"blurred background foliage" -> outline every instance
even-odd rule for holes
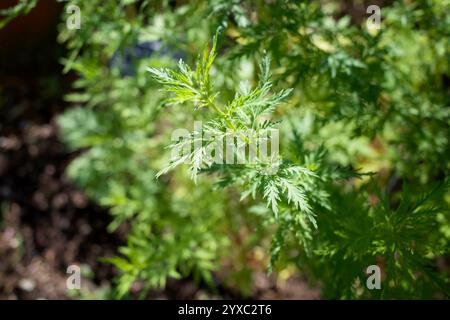
[[[449,95],[450,67],[450,0],[380,1],[382,22],[379,30],[369,29],[366,24],[368,2],[352,1],[362,12],[348,11],[348,1],[217,0],[205,1],[72,0],[64,5],[78,5],[81,13],[81,29],[68,30],[66,20],[72,13],[63,12],[57,38],[68,49],[63,60],[64,72],[77,75],[71,91],[64,99],[74,105],[58,119],[61,137],[70,148],[81,152],[67,169],[67,174],[91,199],[108,208],[113,218],[108,230],[112,232],[125,223],[130,225],[127,241],[114,258],[103,259],[119,268],[120,274],[114,281],[114,297],[127,297],[135,280],[144,280],[143,297],[148,289],[165,286],[167,279],[191,276],[213,289],[219,282],[248,296],[252,280],[252,260],[281,276],[298,272],[320,287],[324,298],[448,298],[450,221],[448,184],[450,121]],[[293,88],[292,96],[272,114],[273,121],[279,121],[281,153],[295,163],[317,168],[320,182],[316,189],[307,190],[316,214],[317,228],[304,229],[286,213],[276,218],[261,198],[240,200],[243,189],[237,185],[221,189],[218,174],[200,175],[195,185],[184,166],[156,179],[155,174],[164,167],[170,155],[170,135],[176,127],[192,130],[194,121],[209,111],[194,112],[189,104],[172,106],[145,68],[175,68],[180,57],[191,66],[219,28],[218,56],[210,74],[224,101],[232,100],[241,80],[257,84],[258,64],[264,54],[271,56],[271,70],[275,90]],[[378,264],[382,270],[382,290],[367,290],[365,283],[367,266]],[[18,15],[28,10],[24,0],[17,8],[0,14]]]

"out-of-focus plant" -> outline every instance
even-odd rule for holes
[[[37,4],[37,0],[19,0],[18,3],[13,6],[5,8],[0,10],[0,28],[4,27],[10,22],[17,17],[21,15],[29,13],[36,5]]]
[[[381,30],[374,32],[353,23],[346,17],[335,19],[339,7],[330,2],[257,1],[253,2],[222,1],[157,4],[151,1],[108,1],[99,8],[95,3],[79,3],[84,17],[83,28],[79,31],[62,30],[61,37],[72,50],[65,66],[82,74],[75,86],[78,92],[68,96],[85,107],[69,111],[60,120],[63,136],[72,147],[88,150],[69,167],[69,174],[95,198],[111,208],[114,219],[111,229],[126,221],[132,221],[128,246],[121,249],[121,256],[110,260],[123,272],[118,281],[118,292],[123,297],[136,279],[144,279],[148,288],[163,286],[167,278],[193,274],[211,283],[211,270],[220,270],[221,261],[232,259],[232,272],[241,273],[246,254],[256,244],[266,246],[271,236],[268,258],[271,270],[279,270],[293,264],[321,283],[325,297],[431,297],[448,293],[448,274],[433,267],[438,257],[448,255],[448,241],[440,237],[438,217],[449,217],[444,195],[449,185],[445,182],[422,198],[417,191],[431,188],[429,184],[446,176],[448,171],[448,52],[446,5],[428,0],[421,4],[396,3],[383,10],[384,18]],[[197,161],[198,152],[189,155],[190,171],[175,161],[167,167],[171,131],[194,123],[194,119],[206,122],[206,130],[223,133],[229,130],[261,129],[266,125],[280,128],[280,165],[275,173],[267,174],[265,165],[219,165]],[[378,263],[383,271],[382,291],[371,291],[364,287],[365,267]],[[218,27],[223,30],[219,45],[214,41],[211,53],[201,49]],[[378,187],[351,168],[360,172],[379,171]],[[172,97],[162,93],[146,71],[147,66]],[[271,122],[257,122],[261,111]],[[264,54],[272,56],[273,65],[261,58]],[[179,71],[171,71],[180,55]],[[235,255],[229,247],[241,250],[244,254]],[[401,184],[415,187],[401,192]],[[141,49],[150,44],[153,49],[147,52]],[[435,25],[428,25],[429,18],[434,17]],[[263,199],[270,207],[258,205]],[[287,88],[293,89],[287,100]],[[247,234],[242,244],[243,229]],[[420,51],[422,59],[415,58]],[[260,69],[259,79],[254,75]]]

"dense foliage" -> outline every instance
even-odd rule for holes
[[[114,220],[109,227],[111,231],[127,221],[131,226],[128,242],[110,262],[122,271],[117,280],[117,297],[125,297],[136,279],[145,280],[146,289],[164,286],[168,278],[191,276],[213,287],[218,269],[224,283],[246,294],[252,277],[248,259],[258,259],[271,272],[296,269],[321,287],[325,298],[447,298],[450,292],[448,259],[450,235],[450,219],[448,186],[450,121],[449,96],[450,0],[396,1],[381,8],[382,24],[379,30],[366,28],[366,15],[359,21],[343,11],[345,1],[224,1],[74,0],[69,3],[80,6],[82,17],[81,29],[67,30],[63,17],[58,38],[69,48],[64,70],[79,74],[67,99],[77,105],[59,118],[62,137],[71,148],[84,151],[69,166],[68,175],[95,200],[109,208]],[[217,165],[200,157],[207,145],[183,158],[170,159],[172,149],[196,139],[193,121],[203,121],[205,131],[219,135],[244,130],[259,134],[264,130],[279,129],[280,149],[276,157],[252,164]],[[382,269],[381,290],[367,290],[365,268],[375,264]],[[188,128],[193,138],[172,145],[171,134],[176,128]]]

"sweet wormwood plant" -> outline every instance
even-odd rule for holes
[[[435,213],[449,211],[444,207],[436,206],[431,202],[442,197],[448,189],[448,179],[414,201],[406,185],[397,208],[392,210],[389,197],[378,192],[378,203],[367,207],[365,198],[359,199],[362,189],[341,199],[336,193],[332,199],[340,204],[331,209],[324,185],[333,181],[329,178],[362,176],[354,172],[320,167],[323,161],[296,163],[279,155],[280,165],[274,170],[274,161],[252,165],[217,165],[201,162],[208,144],[200,149],[177,159],[159,172],[158,176],[165,173],[183,163],[189,163],[193,178],[199,172],[218,173],[222,177],[221,186],[237,183],[243,186],[241,201],[250,194],[254,196],[258,190],[272,209],[279,227],[272,242],[271,270],[285,244],[287,233],[291,231],[306,254],[299,259],[304,262],[299,267],[316,265],[315,258],[327,267],[321,272],[329,272],[326,294],[334,296],[352,297],[355,289],[345,284],[351,283],[358,271],[366,268],[371,257],[379,255],[386,258],[381,261],[385,269],[390,271],[385,280],[395,290],[385,288],[373,296],[385,298],[394,291],[400,296],[401,292],[397,287],[402,286],[408,291],[412,283],[423,282],[422,287],[428,285],[438,291],[448,292],[448,280],[442,279],[426,267],[428,261],[425,256],[445,253],[445,241],[434,239],[423,246],[414,241],[426,237],[427,231],[436,227]],[[275,109],[292,90],[283,90],[274,94],[269,93],[272,86],[269,70],[269,60],[267,56],[263,58],[260,67],[260,79],[256,88],[251,89],[242,83],[233,100],[225,104],[217,102],[220,93],[215,91],[209,74],[216,55],[217,39],[216,35],[210,52],[205,48],[202,56],[198,60],[196,70],[192,70],[180,59],[177,70],[148,68],[155,79],[164,86],[165,91],[173,95],[169,103],[193,105],[197,109],[206,108],[213,111],[205,132],[224,135],[228,131],[255,129],[259,131],[277,124],[258,121],[262,115],[272,115]],[[309,223],[318,228],[312,204],[326,212],[320,223],[323,227],[312,237]],[[297,135],[297,154],[304,154],[305,150],[301,145],[301,138]],[[187,142],[193,145],[195,138],[194,133]],[[365,291],[358,287],[355,294],[361,294]],[[419,271],[424,273],[419,278],[414,274]],[[310,241],[314,250],[314,258],[311,253]],[[175,143],[171,148],[178,148],[180,143]],[[281,217],[278,208],[282,206]],[[355,286],[360,287],[361,283],[356,282]],[[316,274],[320,279],[324,274]],[[335,265],[335,270],[328,266]]]
[[[198,59],[195,72],[180,59],[178,66],[180,71],[148,68],[157,81],[164,85],[165,90],[175,96],[168,102],[175,103],[192,103],[196,109],[207,108],[215,112],[206,124],[204,132],[205,136],[225,137],[227,132],[236,133],[248,133],[256,137],[264,135],[263,131],[273,128],[276,124],[262,118],[272,114],[277,106],[289,95],[292,89],[282,90],[275,94],[269,94],[272,86],[269,68],[269,60],[267,56],[263,58],[260,67],[260,79],[256,88],[250,89],[246,83],[241,83],[240,88],[233,100],[222,106],[218,101],[219,92],[215,92],[209,74],[216,56],[217,36],[213,40],[211,51],[205,48],[202,56]],[[279,201],[284,200],[293,206],[292,219],[297,225],[306,229],[306,220],[316,226],[315,218],[308,200],[307,192],[318,188],[316,181],[317,176],[310,168],[287,161],[277,154],[273,157],[250,165],[236,165],[229,169],[226,164],[221,166],[215,165],[211,162],[207,163],[203,160],[209,146],[208,142],[199,149],[189,154],[173,159],[170,164],[159,172],[158,176],[185,162],[190,163],[190,170],[194,179],[199,171],[206,168],[210,172],[219,172],[223,175],[222,186],[232,182],[243,185],[244,189],[241,199],[251,194],[255,197],[255,192],[260,191],[271,207],[274,214],[278,219]],[[194,133],[187,143],[193,143],[196,137]],[[180,144],[175,144],[171,148],[180,148]],[[253,151],[258,155],[260,150]]]
[[[450,116],[448,86],[450,74],[449,0],[395,1],[382,7],[381,30],[367,30],[364,16],[355,15],[348,1],[224,0],[196,1],[104,0],[71,0],[68,4],[80,6],[82,29],[68,30],[64,13],[58,38],[68,49],[62,60],[65,70],[79,75],[66,99],[75,106],[58,118],[62,137],[71,150],[81,150],[66,172],[90,197],[111,211],[111,233],[125,223],[129,228],[126,241],[115,258],[105,259],[121,271],[113,285],[115,297],[131,297],[135,281],[143,283],[142,298],[150,288],[164,287],[169,278],[192,278],[212,290],[219,285],[247,297],[254,293],[254,272],[269,270],[281,280],[300,272],[313,285],[318,285],[324,298],[448,298],[450,285],[448,264],[450,236],[449,183]],[[208,151],[212,143],[206,138],[199,149],[171,162],[171,150],[194,144],[199,137],[195,126],[188,138],[172,143],[171,132],[202,120],[204,136],[248,133],[249,138],[279,129],[279,154],[245,164],[219,164],[200,156]],[[366,287],[367,266],[376,265],[382,270],[380,290]],[[222,31],[220,39],[215,38],[210,50],[202,49],[219,27]]]

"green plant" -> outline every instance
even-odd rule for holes
[[[20,0],[16,5],[3,9],[0,10],[0,18],[1,16],[0,24],[0,28],[4,27],[10,22],[17,17],[21,15],[29,13],[36,5],[37,4],[37,0]]]
[[[431,235],[430,230],[438,230],[437,214],[448,215],[448,206],[440,205],[439,201],[448,192],[449,180],[442,182],[425,194],[414,197],[406,183],[399,200],[395,201],[377,188],[372,192],[374,204],[369,206],[370,194],[365,186],[342,193],[337,191],[333,186],[337,178],[359,177],[358,173],[323,167],[326,152],[322,149],[316,154],[308,151],[304,161],[298,161],[298,155],[305,154],[302,139],[297,133],[292,150],[297,157],[297,162],[282,160],[280,165],[273,171],[273,159],[267,163],[260,163],[249,165],[217,165],[201,162],[201,156],[205,153],[202,148],[176,160],[158,174],[166,173],[181,163],[190,162],[190,170],[195,174],[205,165],[208,173],[218,172],[222,177],[221,186],[237,183],[245,186],[241,200],[259,190],[273,210],[275,220],[268,218],[268,223],[275,223],[279,226],[272,242],[272,265],[277,262],[280,252],[287,247],[286,241],[290,234],[294,235],[294,246],[300,246],[304,252],[293,259],[301,268],[310,268],[310,272],[323,282],[324,292],[327,296],[348,298],[357,297],[427,297],[441,291],[447,293],[448,281],[433,270],[432,260],[446,253],[448,244],[447,240]],[[268,59],[263,59],[259,84],[254,90],[244,89],[236,94],[234,100],[219,108],[216,101],[217,94],[212,89],[208,73],[216,54],[216,38],[210,53],[204,52],[197,64],[197,70],[193,71],[180,60],[179,71],[148,69],[173,97],[169,102],[194,104],[200,108],[210,108],[216,116],[207,125],[206,134],[209,130],[224,134],[229,130],[256,128],[255,132],[268,126],[265,121],[261,127],[254,123],[264,111],[269,110],[273,113],[275,107],[290,90],[268,96],[268,91],[271,86]],[[385,272],[385,285],[382,290],[369,294],[361,282],[361,271],[371,264],[381,263]],[[321,214],[319,221],[320,229],[313,235],[307,224],[308,219],[317,229],[317,222],[312,208],[313,204]],[[196,137],[193,133],[187,143],[193,143]],[[278,215],[280,205],[283,211]],[[180,147],[178,143],[171,147]],[[416,291],[418,285],[422,291]],[[418,244],[417,239],[424,240]]]
[[[364,24],[349,18],[342,1],[157,1],[113,0],[75,1],[70,3],[80,6],[83,18],[81,30],[68,30],[61,24],[59,39],[66,44],[69,52],[64,60],[65,70],[79,74],[67,99],[76,106],[61,116],[59,122],[63,139],[71,148],[84,151],[69,165],[68,174],[89,196],[110,209],[112,215],[111,232],[126,221],[131,225],[127,245],[121,248],[118,256],[108,261],[116,265],[121,272],[117,279],[117,297],[126,297],[134,281],[143,280],[146,290],[164,286],[168,278],[192,276],[214,288],[215,278],[242,294],[251,294],[252,269],[247,266],[250,254],[260,247],[266,250],[259,262],[274,273],[296,266],[311,282],[320,284],[324,298],[449,298],[448,258],[450,220],[448,187],[450,122],[448,84],[450,76],[448,0],[396,1],[382,9],[383,21],[380,31],[368,30]],[[175,129],[188,127],[202,120],[205,135],[226,136],[227,132],[259,136],[272,129],[279,130],[279,152],[275,157],[244,164],[218,164],[201,158],[212,142],[204,140],[199,152],[189,152],[185,158],[169,159],[172,150],[195,143],[199,138],[194,128],[188,139],[172,143],[171,134]],[[378,264],[383,272],[381,290],[367,290],[365,268]],[[131,54],[130,59],[122,59],[138,45],[155,41],[163,48],[147,55]],[[202,49],[216,31],[211,49]],[[177,65],[174,58],[179,53],[183,58]],[[249,145],[249,135],[243,139]]]

